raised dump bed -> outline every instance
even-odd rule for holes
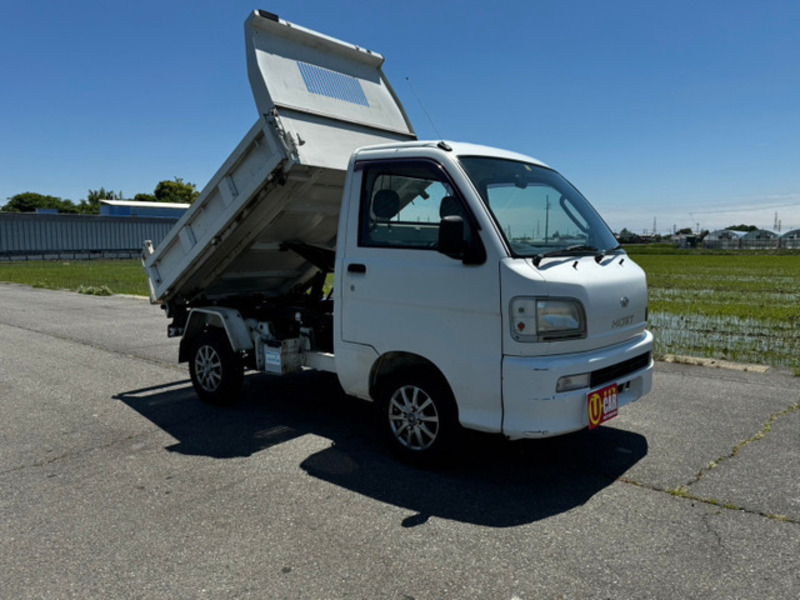
[[[152,302],[165,304],[168,313],[225,296],[255,294],[279,296],[311,279],[318,271],[332,270],[340,206],[348,161],[356,148],[385,142],[412,140],[417,138],[404,110],[381,68],[383,56],[291,24],[263,11],[255,11],[245,22],[248,74],[260,117],[199,195],[198,199],[157,247],[146,243],[143,255]]]

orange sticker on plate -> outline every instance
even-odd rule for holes
[[[618,412],[618,390],[616,384],[612,384],[601,389],[589,393],[587,397],[588,402],[589,428],[593,429],[612,418],[617,416]]]

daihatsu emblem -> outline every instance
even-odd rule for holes
[[[628,306],[630,301],[628,297],[624,296],[620,299],[620,303],[623,308],[627,307]]]

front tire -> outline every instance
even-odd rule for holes
[[[203,333],[198,339],[193,348],[189,362],[191,379],[196,392],[201,399],[208,403],[218,405],[230,405],[238,401],[243,378],[243,362],[240,356],[233,351],[227,338],[224,333],[212,330]]]
[[[378,405],[381,431],[391,450],[400,458],[406,462],[422,466],[435,465],[451,455],[460,430],[455,402],[449,388],[442,378],[436,374],[417,370],[405,370],[390,377],[381,388]]]

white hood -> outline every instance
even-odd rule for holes
[[[594,256],[545,258],[536,268],[530,259],[508,258],[501,262],[501,275],[504,305],[504,354],[519,356],[568,353],[594,350],[638,337],[645,328],[648,298],[644,271],[624,253],[597,261]],[[583,304],[586,318],[586,338],[549,342],[518,342],[511,337],[508,308],[512,299],[520,296],[563,298],[575,298]]]

